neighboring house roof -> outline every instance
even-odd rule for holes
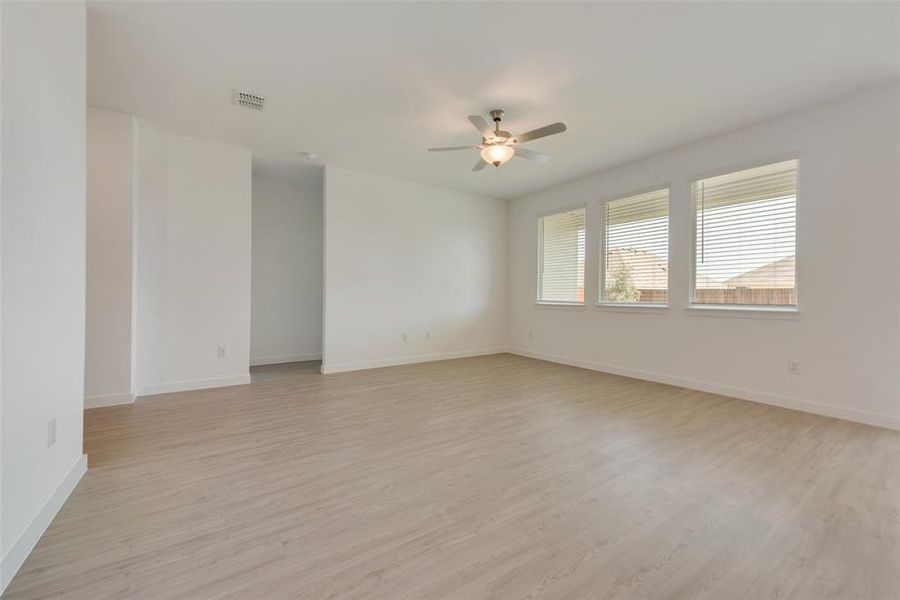
[[[724,281],[728,288],[795,288],[795,257],[791,256],[772,262],[732,278]]]
[[[612,274],[624,267],[630,268],[631,285],[639,289],[668,289],[668,266],[665,260],[653,253],[632,248],[615,248],[607,255],[608,269]],[[696,279],[698,287],[709,289],[721,289],[726,287],[719,282],[699,274]]]

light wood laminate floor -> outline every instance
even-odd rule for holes
[[[131,405],[87,411],[84,439],[91,467],[8,589],[8,598],[173,598],[562,599],[900,599],[900,433],[703,393],[508,355],[499,355],[324,376],[310,363],[254,369],[254,383],[245,386],[156,396]]]

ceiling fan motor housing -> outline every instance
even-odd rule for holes
[[[501,130],[495,130],[489,138],[484,138],[485,143],[501,143],[510,142],[514,141],[511,133],[507,131]]]

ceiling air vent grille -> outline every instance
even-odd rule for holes
[[[263,110],[265,103],[265,98],[261,96],[243,91],[235,91],[234,100],[235,104],[242,107],[254,110],[261,111]]]

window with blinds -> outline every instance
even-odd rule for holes
[[[667,304],[668,274],[668,189],[662,189],[607,202],[602,207],[602,235],[600,301],[604,303],[625,304],[652,304],[663,305]]]
[[[797,160],[787,161],[700,180],[692,182],[692,197],[695,216],[694,279],[692,303],[707,304],[782,307],[796,306],[796,290],[795,267],[797,207]]]
[[[538,221],[538,247],[537,298],[538,302],[580,304],[584,302],[585,225],[585,210],[582,208],[540,217]]]

